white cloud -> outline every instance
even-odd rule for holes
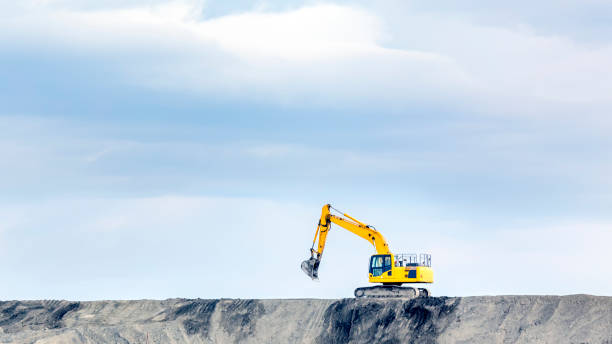
[[[253,13],[233,15],[198,23],[195,28],[201,36],[214,41],[224,49],[238,56],[272,59],[276,58],[295,61],[305,61],[332,58],[348,58],[358,54],[379,52],[384,54],[384,49],[377,44],[384,35],[382,25],[377,18],[361,10],[331,5],[314,6],[283,13]],[[425,59],[428,54],[422,54]]]
[[[51,48],[56,54],[59,49],[74,53],[88,52],[92,58],[103,57],[113,60],[119,57],[130,80],[149,87],[174,88],[219,96],[241,97],[270,100],[274,102],[301,102],[306,99],[329,104],[337,103],[338,98],[357,102],[397,100],[427,96],[427,90],[452,88],[469,82],[469,78],[449,57],[425,51],[388,49],[380,45],[387,34],[379,19],[362,10],[334,5],[321,5],[280,13],[251,13],[234,15],[198,22],[192,2],[171,2],[161,5],[137,8],[89,11],[47,10],[13,18],[6,23],[12,30],[5,36],[5,40],[17,40]]]
[[[208,96],[287,104],[319,103],[330,106],[353,107],[371,106],[390,109],[407,104],[441,102],[458,109],[465,108],[488,113],[541,116],[573,116],[575,112],[589,113],[589,121],[610,123],[607,114],[612,104],[612,47],[607,44],[581,44],[563,36],[537,34],[526,25],[509,28],[486,26],[446,14],[412,11],[400,15],[354,7],[322,4],[281,12],[249,12],[202,20],[201,15],[203,3],[199,1],[172,1],[148,5],[83,11],[55,6],[38,6],[36,10],[11,18],[4,23],[4,40],[47,47],[52,53],[85,54],[90,58],[110,61],[121,70],[127,82],[146,87],[177,90]]]

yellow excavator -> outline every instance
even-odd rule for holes
[[[318,280],[318,270],[328,234],[333,223],[368,241],[374,246],[376,253],[370,257],[369,272],[369,283],[382,283],[375,286],[357,288],[354,292],[355,297],[384,298],[392,297],[411,298],[419,296],[431,296],[430,291],[425,288],[403,287],[403,283],[418,283],[422,284],[433,283],[433,271],[431,267],[431,254],[392,254],[387,243],[382,234],[373,227],[333,208],[329,203],[323,206],[321,215],[310,252],[311,257],[301,263],[301,269],[314,280]],[[336,211],[339,215],[330,214],[332,210]]]

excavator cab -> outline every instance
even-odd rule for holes
[[[369,272],[371,276],[376,277],[380,276],[384,273],[391,270],[392,267],[391,262],[391,255],[372,255],[370,261],[370,267]]]

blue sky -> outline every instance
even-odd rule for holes
[[[310,282],[298,268],[307,255],[321,205],[329,202],[383,231],[394,252],[432,252],[436,279],[433,290],[436,295],[612,293],[612,280],[605,262],[612,260],[607,244],[612,238],[612,154],[612,95],[611,5],[606,1],[516,2],[509,4],[403,1],[352,2],[248,1],[27,1],[0,4],[0,253],[0,299],[115,299],[185,297],[350,297],[354,288],[367,284],[367,260],[373,248],[338,227],[330,235],[318,283]]]

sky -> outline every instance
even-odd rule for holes
[[[487,1],[365,1],[25,0],[0,4],[0,299],[59,299],[80,300],[166,298],[351,298],[355,288],[367,285],[368,259],[375,251],[369,243],[338,227],[331,228],[317,283],[310,280],[298,267],[308,256],[321,208],[327,202],[382,231],[394,253],[431,253],[435,279],[433,295],[578,294],[612,295],[612,249],[612,135],[612,3],[606,0],[582,0],[494,3]]]

